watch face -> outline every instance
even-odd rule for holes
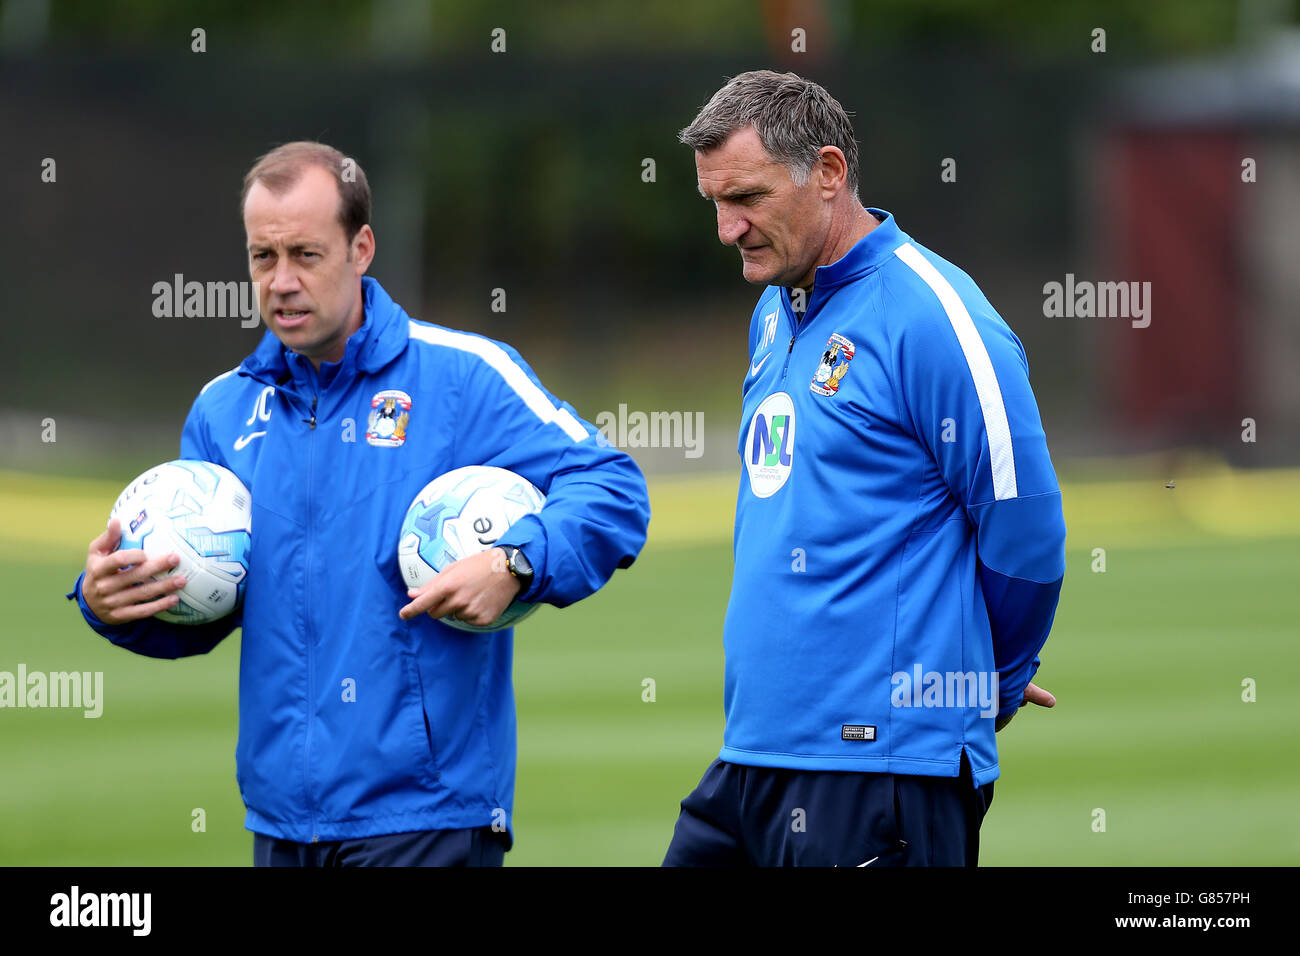
[[[511,548],[509,553],[508,564],[510,572],[520,579],[533,577],[533,570],[529,562],[520,549],[516,548]]]

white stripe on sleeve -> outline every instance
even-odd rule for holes
[[[960,296],[930,261],[910,243],[904,243],[894,253],[922,278],[938,298],[957,337],[971,374],[980,404],[989,446],[995,500],[1015,498],[1018,494],[1013,450],[1009,425],[1002,395],[988,352]]]
[[[200,391],[200,395],[206,392],[207,390],[218,382],[236,373],[240,368],[238,366],[215,377],[205,384]]]
[[[532,412],[544,423],[554,423],[576,442],[588,438],[588,432],[571,413],[552,404],[545,394],[499,345],[477,336],[419,324],[411,320],[409,327],[410,338],[475,354],[497,372]]]

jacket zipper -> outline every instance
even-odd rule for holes
[[[793,323],[793,330],[783,368],[781,379],[783,385],[787,376],[788,370],[797,336],[808,323],[809,314],[811,310],[811,293],[809,294],[809,302],[802,321],[795,319]],[[787,307],[786,311],[793,319],[795,315],[789,301],[788,290],[783,290],[782,301]]]
[[[316,809],[309,773],[314,701],[313,691],[314,679],[314,660],[310,622],[310,608],[308,598],[311,586],[311,544],[313,525],[312,472],[314,461],[314,434],[317,426],[316,415],[318,396],[313,394],[308,417],[300,420],[309,425],[308,463],[307,478],[307,526],[306,569],[304,592],[304,616],[307,665],[307,708],[303,771],[304,788],[309,804],[309,821],[312,832],[311,843],[319,842],[319,835],[316,831]],[[292,403],[302,407],[305,402],[303,396],[283,383],[267,380],[247,372],[240,373],[255,381],[272,386],[278,391],[282,391]]]
[[[319,842],[319,835],[316,831],[317,805],[310,781],[311,751],[314,707],[315,703],[313,634],[310,597],[312,586],[312,541],[314,528],[313,485],[314,447],[315,441],[317,396],[312,396],[310,419],[304,420],[309,426],[306,485],[307,501],[307,536],[305,560],[304,615],[307,664],[307,721],[304,754],[304,775],[309,803],[310,822],[312,831],[311,843]]]
[[[781,381],[784,385],[794,347],[798,335],[802,333],[810,323],[814,309],[813,298],[814,290],[809,292],[807,305],[801,321],[795,321],[794,328],[782,373]],[[787,305],[787,311],[792,317],[794,314],[793,309]],[[788,290],[783,297],[783,303],[788,302]],[[833,290],[826,295],[834,294]]]

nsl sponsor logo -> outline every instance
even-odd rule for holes
[[[756,410],[751,420],[742,451],[753,494],[760,498],[772,497],[786,482],[791,472],[795,443],[795,414],[792,400],[788,393],[778,392],[766,397]]]

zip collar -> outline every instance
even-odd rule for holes
[[[402,354],[409,340],[409,316],[391,298],[378,282],[370,277],[362,277],[363,323],[347,340],[343,359],[338,363],[322,363],[321,376],[327,387],[332,381],[350,378],[358,371],[368,374],[378,372]],[[286,348],[268,328],[257,348],[241,364],[239,373],[261,381],[270,381],[280,384],[291,381],[315,386],[317,377],[316,371],[308,360]]]
[[[810,322],[826,301],[838,288],[874,271],[902,245],[911,239],[899,229],[891,212],[869,206],[866,210],[878,220],[878,226],[857,242],[839,260],[815,269],[813,285],[808,295],[801,321],[794,307],[791,287],[777,287],[778,298],[789,321],[793,336],[797,337]]]
[[[879,221],[879,225],[856,243],[844,256],[832,263],[817,268],[814,275],[813,294],[846,284],[877,268],[903,244],[910,241],[910,237],[899,229],[892,214],[882,209],[868,207],[867,211]]]

